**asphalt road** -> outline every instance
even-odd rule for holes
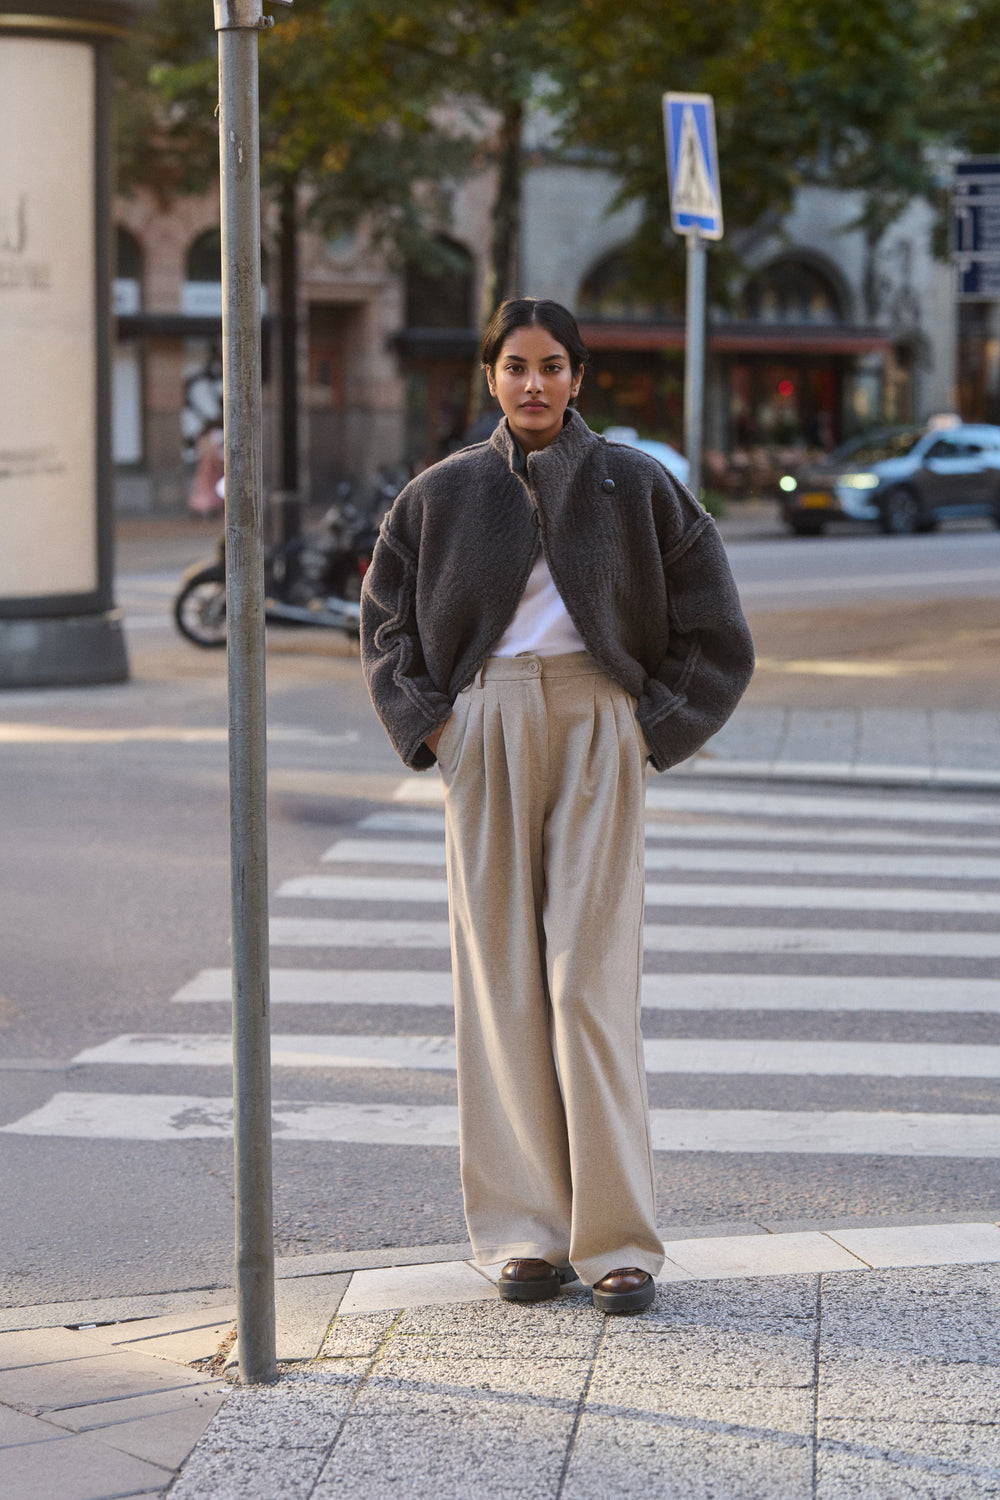
[[[0,1292],[11,1305],[228,1282],[232,1237],[231,1148],[212,1111],[231,1085],[210,1044],[228,1025],[224,999],[176,1000],[197,982],[210,992],[229,961],[224,661],[175,639],[164,616],[180,561],[200,544],[185,534],[169,544],[135,538],[119,590],[128,620],[134,679],[122,687],[0,694],[0,899],[5,918],[0,993]],[[720,819],[704,808],[651,810],[650,849],[714,850],[711,868],[655,871],[649,880],[691,888],[690,904],[650,902],[650,923],[671,933],[648,954],[647,971],[660,988],[644,1015],[647,1038],[695,1045],[687,1061],[651,1075],[651,1101],[665,1133],[657,1164],[663,1225],[778,1223],[863,1217],[998,1216],[995,1163],[971,1149],[976,1118],[1000,1113],[998,1079],[980,1074],[994,1053],[948,1053],[938,1074],[917,1051],[888,1055],[883,1071],[865,1074],[829,1044],[996,1049],[994,866],[916,874],[909,858],[1000,860],[1000,824],[985,822],[967,795],[926,794],[934,816],[896,816],[891,794],[881,816],[850,817],[844,791],[845,819],[752,812]],[[270,652],[272,914],[285,923],[387,921],[389,928],[351,946],[280,941],[273,956],[292,997],[275,1005],[274,1031],[325,1050],[275,1066],[275,1098],[296,1106],[275,1152],[276,1235],[280,1254],[461,1240],[464,1235],[454,1146],[412,1143],[433,1108],[454,1105],[454,1075],[399,1038],[447,1037],[448,1005],[410,1003],[422,984],[442,984],[448,955],[409,923],[440,929],[446,909],[423,882],[441,876],[435,863],[407,863],[416,846],[439,843],[438,812],[392,802],[400,770],[371,715],[353,652],[331,636],[275,635]],[[928,575],[914,608],[937,618],[955,608],[947,677],[966,671],[969,697],[983,692],[959,632],[995,629],[998,536],[979,529],[908,541],[867,537],[806,541],[769,537],[766,524],[730,546],[766,657],[795,662],[780,613],[752,606],[793,575],[811,602],[814,660],[857,660],[879,650],[878,599],[840,586],[882,569],[884,597],[918,556]],[[413,1109],[407,1136],[375,1145],[336,1137],[352,1109]],[[949,1136],[948,1152],[877,1152],[880,1128],[903,1117]],[[774,670],[762,686],[797,703],[817,680],[826,692],[867,691],[867,679]],[[802,1132],[817,1149],[752,1149],[764,1118]],[[346,1065],[330,1037],[404,1048],[391,1065],[375,1050],[365,1066]],[[852,856],[889,855],[890,871],[837,873],[846,828]],[[349,882],[333,895],[278,894],[286,881],[335,876]],[[848,1111],[871,1133],[841,1151],[826,1117]],[[302,1000],[302,977],[334,973],[332,1001]],[[704,1129],[732,1110],[736,1136],[705,1150]],[[820,1049],[770,1064],[767,1051],[791,1041]],[[701,1043],[746,1047],[739,1070]],[[165,1036],[175,1051],[154,1064],[138,1057]],[[343,1107],[341,1124],[319,1118],[331,1100]],[[412,887],[361,887],[358,880],[402,880]],[[920,674],[902,675],[905,692],[924,692]],[[353,840],[353,857],[323,854]],[[987,904],[951,904],[956,890]],[[114,1042],[118,1053],[81,1056]]]

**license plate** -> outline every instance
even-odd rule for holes
[[[799,501],[800,507],[813,509],[828,508],[832,505],[832,496],[825,492],[809,492],[802,495]]]

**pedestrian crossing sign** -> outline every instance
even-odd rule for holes
[[[705,238],[717,240],[723,237],[721,196],[712,95],[668,92],[663,98],[671,208],[671,226],[676,233],[685,236],[696,233]]]

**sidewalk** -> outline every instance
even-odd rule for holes
[[[172,1500],[265,1500],[398,1495],[406,1500],[601,1500],[648,1495],[663,1500],[837,1500],[847,1496],[948,1498],[1000,1495],[999,1226],[942,1223],[888,1227],[746,1225],[665,1231],[668,1256],[653,1309],[634,1317],[604,1318],[578,1283],[552,1302],[527,1307],[498,1302],[490,1277],[467,1262],[468,1245],[379,1254],[308,1256],[278,1262],[278,1385],[243,1389],[212,1374],[233,1361],[231,1293],[197,1292],[7,1313],[3,1326],[59,1321],[60,1325],[0,1333],[0,1487],[7,1500],[79,1500],[168,1493]]]
[[[932,787],[953,790],[1000,791],[1000,711],[958,712],[939,710],[876,709],[833,710],[794,708],[756,708],[741,706],[726,726],[696,756],[670,774],[678,775],[821,782],[859,786]]]

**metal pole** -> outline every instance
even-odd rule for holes
[[[703,425],[705,369],[706,242],[696,230],[687,236],[686,315],[684,410],[685,450],[689,463],[688,489],[700,500],[702,481]]]
[[[271,1383],[277,1378],[272,1197],[266,793],[266,756],[261,409],[259,141],[257,31],[264,25],[260,0],[214,0],[220,72],[220,157],[222,200],[223,346],[227,588],[235,1186],[235,1266],[239,1371],[244,1383]]]

